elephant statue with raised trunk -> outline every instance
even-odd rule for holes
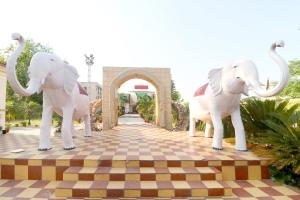
[[[248,95],[248,89],[252,88],[257,95],[261,97],[270,97],[279,93],[287,84],[289,77],[289,69],[285,60],[276,53],[276,47],[284,47],[284,42],[280,41],[272,44],[269,52],[271,57],[280,68],[281,70],[281,79],[275,87],[269,90],[262,88],[259,78],[257,69],[254,63],[250,60],[243,59],[229,62],[221,68],[213,69],[208,73],[208,83],[199,88],[195,93],[189,104],[190,112],[190,123],[189,136],[195,136],[195,122],[200,120],[206,123],[204,135],[206,137],[213,137],[212,147],[216,150],[222,150],[223,128],[222,119],[227,116],[231,116],[232,123],[234,128],[236,141],[235,148],[240,151],[247,151],[245,132],[240,113],[240,102],[241,94]]]
[[[74,131],[73,120],[83,119],[85,124],[85,136],[91,136],[90,118],[89,109],[89,99],[87,94],[85,91],[77,81],[79,76],[76,68],[64,61],[56,55],[51,53],[39,52],[32,56],[28,70],[29,79],[28,88],[23,88],[17,79],[16,72],[16,66],[17,60],[26,45],[23,38],[20,34],[16,33],[12,35],[13,39],[18,41],[19,45],[9,58],[7,62],[7,79],[12,89],[21,96],[28,96],[43,91],[43,105],[42,118],[40,130],[40,138],[38,150],[43,151],[50,150],[52,147],[50,141],[50,134],[53,111],[63,117],[62,128],[62,133],[64,148],[66,150],[70,150],[75,148],[73,141]]]

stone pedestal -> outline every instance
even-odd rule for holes
[[[5,127],[5,112],[6,96],[6,78],[5,67],[0,64],[0,127],[1,125],[3,130]]]

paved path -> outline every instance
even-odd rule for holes
[[[145,121],[141,118],[139,114],[127,114],[120,116],[118,119],[118,124],[122,125],[123,124],[145,124]]]
[[[39,135],[40,133],[40,127],[11,127],[10,130],[9,134],[20,135]],[[84,125],[82,124],[77,124],[75,125],[74,126],[75,130],[78,130],[83,129]],[[54,136],[54,133],[56,128],[52,126],[51,129],[51,136]]]
[[[40,133],[40,128],[38,127],[12,127],[11,129],[10,127],[10,130],[9,134],[26,135],[39,135]],[[55,128],[53,127],[51,127],[51,135],[53,135],[55,130]]]

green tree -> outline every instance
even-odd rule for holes
[[[147,95],[143,95],[138,98],[137,106],[137,110],[141,117],[145,119],[145,121],[150,122],[154,122],[155,120],[155,99]]]
[[[179,92],[177,91],[174,80],[172,80],[171,83],[171,97],[172,101],[180,103],[178,102],[181,102],[181,96]]]
[[[181,96],[179,92],[180,91],[177,91],[174,80],[171,80],[171,90],[172,108],[172,124],[173,128],[177,127],[177,125],[184,122],[179,121],[181,122],[178,123],[178,118],[179,119],[182,119],[182,116],[179,115],[184,115],[184,113],[180,113],[179,110],[183,111],[182,107],[183,108],[184,108],[182,104],[183,102],[182,98],[181,100]]]
[[[52,52],[52,49],[47,46],[37,43],[30,39],[29,39],[25,41],[25,47],[23,51],[18,59],[16,68],[16,72],[18,79],[20,83],[23,87],[26,87],[29,80],[28,73],[27,73],[29,65],[30,65],[30,61],[33,55],[38,52]],[[2,62],[2,64],[5,64],[8,57],[16,49],[16,45],[11,45],[4,50],[0,51],[0,62]],[[42,104],[42,95],[40,94],[35,94],[29,97],[23,97],[19,100],[24,100],[28,102],[33,101],[37,103]],[[14,93],[9,84],[7,84],[7,98],[8,100],[12,100]]]
[[[42,106],[39,104],[33,101],[29,101],[25,106],[26,110],[25,110],[28,121],[28,125],[31,125],[31,119],[41,117]]]
[[[300,60],[294,60],[289,62],[289,67],[291,76],[288,84],[284,90],[278,95],[282,96],[288,96],[294,98],[300,98]]]
[[[124,104],[129,102],[128,95],[124,94],[125,93],[120,93],[119,96],[119,104],[120,106],[124,106]]]
[[[25,109],[25,103],[24,101],[16,100],[9,100],[7,101],[6,102],[6,119],[9,121],[19,119],[25,119],[25,115],[26,113],[24,107]]]
[[[36,115],[37,117],[41,113],[41,109],[34,109],[39,106],[36,104],[42,105],[42,94],[35,94],[31,96],[27,97],[22,97],[16,94],[11,88],[9,84],[7,84],[6,92],[7,96],[6,100],[7,108],[7,117],[9,120],[20,119],[24,119],[26,118],[30,119]],[[23,51],[18,59],[16,69],[16,73],[19,81],[22,86],[26,87],[29,80],[28,73],[27,73],[30,62],[33,55],[38,52],[52,52],[52,49],[44,45],[37,43],[30,39],[25,41],[25,47]],[[12,44],[3,50],[0,50],[0,63],[5,65],[8,58],[16,48],[17,46]],[[33,108],[34,112],[31,112]]]
[[[125,104],[129,102],[129,100],[128,95],[124,94],[125,93],[120,93],[118,96],[119,107],[118,108],[118,115],[121,116],[125,114]]]

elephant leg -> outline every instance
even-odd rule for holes
[[[50,138],[52,119],[53,111],[52,106],[47,103],[47,100],[44,96],[43,98],[43,104],[42,119],[40,129],[40,138],[38,150],[41,151],[46,151],[52,149],[52,147],[50,143]]]
[[[205,134],[203,135],[207,138],[209,138],[213,137],[213,131],[212,124],[208,123],[206,123],[205,130]]]
[[[246,140],[244,128],[240,114],[240,109],[236,109],[231,115],[231,118],[232,122],[235,132],[235,148],[240,151],[247,151]]]
[[[73,122],[71,122],[71,128],[72,138],[76,138],[76,132],[75,131]]]
[[[91,130],[90,115],[88,114],[84,116],[85,130],[85,135],[83,136],[87,137],[91,137],[92,135]]]
[[[222,145],[223,135],[223,126],[222,122],[221,113],[211,113],[211,117],[214,129],[213,138],[212,148],[216,150],[221,150],[223,149]]]
[[[194,118],[191,116],[190,115],[190,120],[189,131],[189,135],[190,137],[194,137],[195,135],[195,126],[196,122]]]
[[[75,148],[75,146],[73,142],[72,136],[72,132],[71,128],[73,115],[74,109],[73,107],[69,106],[63,108],[63,116],[62,129],[62,133],[64,145],[64,149],[66,150],[70,150]]]

